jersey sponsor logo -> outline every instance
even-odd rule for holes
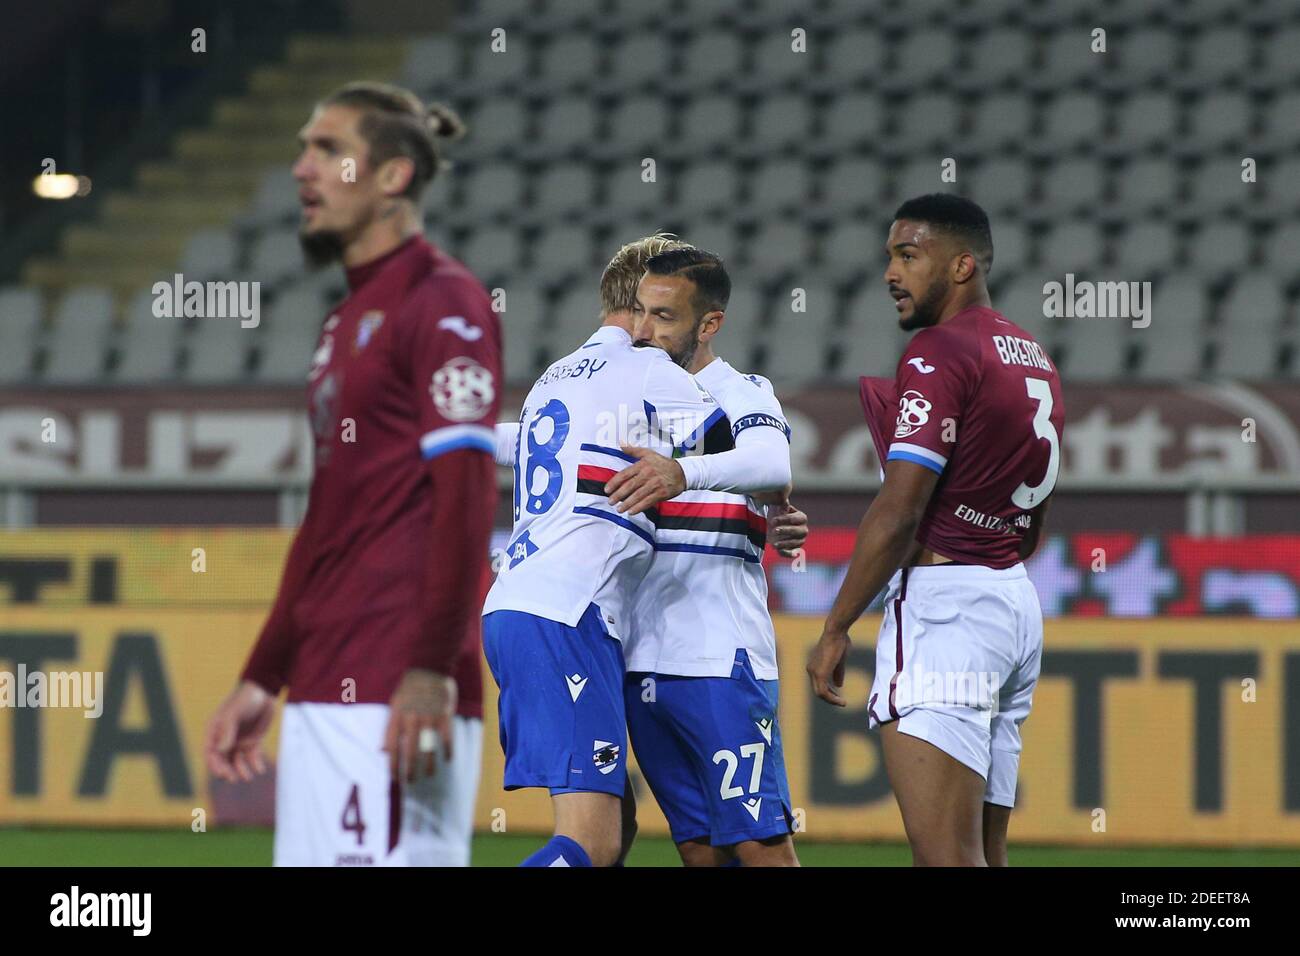
[[[924,397],[922,393],[914,389],[908,389],[901,397],[899,401],[899,412],[896,422],[894,437],[899,439],[909,437],[919,431],[929,420],[929,413],[932,408],[932,403]]]
[[[513,569],[526,558],[539,550],[538,546],[533,543],[530,538],[530,531],[526,530],[514,543],[509,546],[508,551],[510,557],[509,568]]]
[[[761,808],[762,797],[754,797],[743,802],[744,808],[751,816],[755,822],[758,822]]]
[[[364,349],[374,334],[383,323],[385,316],[381,310],[373,310],[364,314],[359,321],[353,351],[357,353]]]
[[[481,418],[490,410],[495,394],[495,381],[491,372],[469,357],[458,357],[449,361],[433,373],[429,391],[439,413],[445,418],[452,421],[469,421]]]
[[[446,329],[454,333],[466,341],[473,342],[481,338],[484,332],[480,327],[471,326],[463,316],[454,315],[441,318],[436,325],[440,329]]]
[[[929,374],[936,370],[934,366],[926,364],[923,357],[918,356],[909,360],[907,364],[914,366],[921,374]]]
[[[600,773],[607,775],[616,769],[620,753],[620,747],[613,742],[596,739],[593,743],[593,763]]]
[[[566,679],[572,701],[576,703],[576,701],[581,694],[588,680],[575,672],[573,675],[567,675]]]

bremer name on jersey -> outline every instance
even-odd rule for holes
[[[419,667],[456,676],[461,715],[481,716],[479,610],[490,576],[488,540],[495,497],[492,426],[499,411],[501,332],[487,292],[463,265],[416,235],[379,260],[348,270],[349,297],[325,320],[308,376],[308,403],[315,444],[314,472],[307,512],[286,564],[277,601],[243,675],[275,693],[287,683],[290,701],[387,703],[405,669]],[[481,544],[458,540],[483,534]],[[475,455],[450,455],[469,448]]]
[[[1057,369],[1040,345],[1027,333],[990,308],[972,306],[945,323],[916,332],[897,367],[896,379],[861,378],[861,398],[880,460],[907,460],[931,469],[941,475],[916,537],[927,547],[953,560],[997,568],[1010,567],[1019,561],[1018,550],[1032,511],[1053,492],[1060,464],[1064,409]]]

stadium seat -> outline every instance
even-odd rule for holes
[[[243,380],[249,352],[257,338],[257,330],[242,327],[239,319],[230,317],[198,318],[186,339],[187,362],[184,371],[184,380],[194,384],[221,384],[238,382]]]
[[[830,88],[837,89],[857,85],[882,72],[882,65],[886,63],[886,50],[881,33],[874,29],[847,29],[836,33],[826,46],[820,79]]]
[[[540,347],[547,334],[545,330],[546,311],[544,291],[539,286],[511,281],[504,284],[504,308],[500,315],[504,347],[503,359],[508,383],[521,384],[531,382],[540,370]],[[593,320],[593,331],[596,324]]]
[[[993,265],[990,274],[1000,279],[1004,276],[1013,276],[1021,271],[1028,263],[1031,246],[1027,231],[1022,223],[1013,219],[1001,219],[991,227],[994,248]]]
[[[811,102],[800,94],[786,93],[764,98],[755,110],[747,143],[760,153],[780,150],[799,145],[807,141],[811,136],[814,114]]]
[[[609,120],[609,140],[625,151],[646,150],[661,146],[669,135],[670,123],[668,108],[664,100],[657,95],[642,95],[625,100],[614,109]]]
[[[803,83],[814,73],[815,60],[812,51],[798,52],[792,49],[792,39],[789,30],[772,29],[764,32],[751,54],[754,67],[750,75],[760,75],[766,85],[773,86]]]
[[[1192,377],[1200,372],[1204,347],[1204,327],[1209,308],[1209,300],[1202,277],[1193,273],[1176,273],[1168,275],[1155,286],[1153,297],[1153,313],[1151,327],[1134,331],[1134,339],[1140,350],[1140,359],[1137,369],[1138,376],[1144,380],[1171,381]]]
[[[1186,109],[1186,120],[1189,142],[1194,144],[1197,151],[1207,153],[1224,149],[1240,151],[1241,147],[1249,141],[1251,130],[1252,106],[1249,98],[1245,94],[1234,92],[1215,92],[1203,97],[1197,97]]]
[[[1040,269],[1032,272],[1023,273],[1010,282],[992,303],[995,310],[1030,334],[1050,353],[1054,351],[1059,331],[1060,320],[1048,317],[1044,312],[1046,300],[1043,287],[1046,281],[1063,281],[1064,275],[1045,275]]]
[[[666,64],[671,62],[672,50],[666,37],[661,34],[637,31],[625,36],[613,49],[609,57],[608,68],[601,76],[602,89],[625,94],[645,89],[653,89]],[[622,139],[615,137],[614,142],[625,143]]]
[[[1125,216],[1151,215],[1171,211],[1175,202],[1178,180],[1175,166],[1171,161],[1161,158],[1142,158],[1123,166],[1114,174],[1113,183],[1115,209]]]
[[[938,157],[926,160],[915,161],[896,167],[892,195],[897,197],[900,203],[905,199],[936,192],[951,193],[961,192],[955,183],[944,182],[941,177],[943,171]],[[961,170],[959,166],[957,178],[961,179]]]
[[[304,258],[296,229],[286,227],[264,233],[254,244],[249,255],[248,279],[261,282],[264,289],[274,286],[302,271],[304,267]]]
[[[675,182],[687,183],[689,179],[688,175],[674,176],[666,167],[658,166],[654,181],[646,181],[643,176],[643,168],[639,159],[629,158],[619,161],[605,177],[603,186],[604,196],[603,208],[612,212],[629,216],[652,212],[661,213],[668,205],[669,184]]]
[[[596,205],[596,180],[588,165],[560,163],[549,166],[533,181],[531,211],[547,218],[591,211]]]
[[[1261,72],[1257,79],[1278,86],[1292,85],[1300,80],[1300,23],[1294,23],[1281,30],[1271,33],[1264,47],[1265,57]]]
[[[299,186],[288,167],[282,166],[265,173],[259,183],[257,190],[244,218],[247,223],[256,228],[264,228],[270,225],[288,222],[297,218],[301,209],[298,194]]]
[[[1162,91],[1144,90],[1122,99],[1117,109],[1115,137],[1129,151],[1134,152],[1163,147],[1172,142],[1176,133],[1178,120],[1176,102],[1172,95]]]
[[[1241,222],[1234,220],[1207,220],[1201,222],[1199,229],[1188,243],[1188,266],[1206,281],[1214,282],[1231,274],[1235,274],[1246,266],[1250,258],[1252,241],[1250,230]]]
[[[529,141],[528,113],[521,101],[503,97],[489,97],[479,101],[477,107],[466,115],[468,131],[464,139],[454,147],[457,158],[465,159],[494,155],[500,152],[518,150]]]
[[[873,93],[858,93],[854,92],[835,96],[821,117],[821,132],[816,142],[825,148],[841,153],[875,147],[885,122],[884,107],[879,96]]]
[[[1171,74],[1177,68],[1177,45],[1173,34],[1168,29],[1146,26],[1127,34],[1108,39],[1108,51],[1104,57],[1116,57],[1118,65],[1114,77],[1119,87],[1143,89],[1155,84]],[[1100,59],[1103,54],[1089,54]]]
[[[839,298],[833,286],[815,276],[808,283],[795,285],[803,291],[800,303],[804,311],[796,312],[793,290],[781,289],[772,302],[771,323],[765,335],[765,358],[762,373],[782,384],[799,384],[819,380],[824,374],[828,366],[830,347],[839,334],[837,325]]]
[[[564,277],[588,273],[593,267],[594,250],[590,230],[579,224],[556,224],[543,229],[530,244],[530,268],[548,286]]]
[[[1225,26],[1213,26],[1202,31],[1190,45],[1187,69],[1179,73],[1179,85],[1185,88],[1212,90],[1239,81],[1255,68],[1251,37],[1245,29]]]
[[[1103,170],[1101,164],[1089,158],[1079,157],[1054,163],[1042,176],[1040,182],[1040,200],[1037,208],[1050,218],[1086,214],[1096,209],[1102,201],[1105,187]]]
[[[746,211],[758,215],[767,215],[773,213],[801,213],[807,209],[811,193],[811,178],[807,165],[799,160],[786,159],[765,163],[749,177],[745,205]]]
[[[184,320],[180,318],[155,316],[153,308],[155,297],[150,289],[142,289],[130,300],[125,309],[126,324],[117,340],[118,362],[113,374],[113,381],[123,384],[149,384],[175,378],[180,334]]]
[[[598,138],[598,112],[590,98],[579,95],[571,95],[554,99],[541,112],[536,123],[536,133],[530,145],[532,151],[549,159],[575,151],[586,151]]]
[[[863,287],[850,298],[847,309],[848,321],[837,339],[839,356],[835,378],[852,383],[860,376],[893,376],[902,352],[906,347],[908,336],[898,328],[896,311],[883,286]]]
[[[822,188],[818,199],[821,206],[843,216],[857,210],[865,210],[877,215],[879,211],[877,207],[882,198],[884,176],[881,164],[874,159],[857,157],[838,160],[822,176]]]
[[[1295,119],[1300,113],[1300,89],[1292,89],[1282,93],[1269,101],[1266,107],[1258,105],[1263,101],[1255,100],[1260,116],[1260,137],[1263,141],[1273,143],[1286,153],[1293,152],[1300,144],[1300,126]]]
[[[524,179],[518,168],[505,162],[478,166],[471,174],[464,175],[463,190],[464,212],[471,217],[516,212],[522,205],[524,196]]]
[[[305,381],[326,313],[326,304],[318,289],[307,286],[280,294],[271,306],[260,344],[259,360],[255,376],[257,381],[269,384],[299,384]]]
[[[958,43],[949,29],[924,27],[910,31],[896,50],[896,62],[905,68],[893,71],[884,71],[878,79],[883,88],[915,90],[939,81],[947,81],[956,71]]]
[[[1042,53],[1042,72],[1034,71],[1028,75],[1028,86],[1039,89],[1069,89],[1077,84],[1086,86],[1096,83],[1110,66],[1107,58],[1112,55],[1093,52],[1089,27],[1075,25],[1065,27],[1051,34],[1044,45]]]
[[[595,77],[602,74],[600,45],[595,37],[585,32],[552,34],[542,53],[539,71],[533,82],[539,82],[550,93],[583,89],[590,85]]]
[[[1231,287],[1220,304],[1216,326],[1234,333],[1242,331],[1258,331],[1276,336],[1280,331],[1287,309],[1286,296],[1278,279],[1272,272],[1252,271],[1236,276]]]
[[[187,280],[204,281],[210,279],[232,279],[237,269],[238,245],[232,232],[227,228],[203,229],[191,235],[186,244],[176,268]]]
[[[1260,196],[1261,191],[1258,184],[1243,182],[1241,160],[1239,156],[1211,160],[1201,164],[1198,170],[1191,176],[1189,201],[1191,210],[1201,217],[1210,217],[1221,214],[1239,213],[1253,205]]]
[[[746,241],[740,258],[750,270],[767,277],[788,276],[791,282],[797,284],[800,271],[807,269],[807,264],[813,259],[813,238],[798,219],[769,219],[763,222],[757,231]]]
[[[457,256],[478,275],[486,279],[511,274],[524,260],[518,229],[508,226],[485,226],[473,231],[466,243],[455,251]]]
[[[1293,216],[1300,211],[1300,159],[1289,157],[1276,163],[1260,167],[1257,184],[1241,184],[1243,188],[1258,190],[1258,200],[1260,207],[1278,216]],[[1240,171],[1239,165],[1237,169],[1239,177]]]
[[[676,179],[676,194],[675,205],[679,208],[696,214],[709,211],[733,212],[739,197],[740,175],[733,164],[724,160],[713,160],[693,165],[685,170]]]
[[[849,281],[872,283],[884,272],[884,251],[885,235],[873,226],[857,219],[840,220],[820,236],[818,262],[822,270],[837,284]]]
[[[1033,54],[1033,44],[1029,35],[1019,26],[999,26],[981,33],[971,44],[968,54],[968,66],[959,73],[958,89],[990,92],[1008,84],[1015,83],[1030,73]]]
[[[108,289],[96,286],[78,286],[67,291],[55,307],[51,332],[47,342],[47,360],[42,379],[51,384],[90,384],[101,378],[105,371],[107,350],[113,318],[113,299]]]
[[[1213,371],[1215,375],[1226,378],[1260,380],[1276,377],[1280,356],[1280,339],[1277,332],[1268,332],[1253,328],[1236,328],[1231,330],[1219,330],[1215,337],[1215,356]]]
[[[1125,355],[1133,336],[1141,330],[1132,329],[1131,322],[1121,318],[1070,318],[1062,322],[1063,335],[1059,343],[1063,348],[1064,362],[1056,358],[1061,373],[1067,381],[1090,382],[1104,381],[1123,374],[1125,369]]]
[[[1074,273],[1078,279],[1086,278],[1093,279],[1100,278],[1093,274],[1101,264],[1103,256],[1103,243],[1099,228],[1094,224],[1081,220],[1066,220],[1048,229],[1040,245],[1039,261],[1041,269],[1062,282],[1066,273]]]
[[[977,165],[973,173],[973,185],[964,193],[985,208],[990,217],[996,217],[1004,213],[1023,214],[1028,204],[1032,179],[1029,166],[1023,159],[997,158]]]
[[[983,97],[971,104],[971,130],[963,143],[979,154],[988,154],[1007,149],[1019,149],[1030,142],[1031,119],[1033,114],[1029,98],[1023,93],[1016,91],[1005,91]]]
[[[709,29],[691,35],[681,53],[681,76],[689,78],[691,87],[701,90],[713,90],[725,85],[728,81],[743,74],[743,43],[736,34],[716,29]]]
[[[1116,273],[1131,276],[1136,279],[1149,279],[1156,273],[1167,268],[1176,260],[1177,240],[1173,227],[1166,221],[1131,222],[1112,245],[1111,265]]]
[[[1045,102],[1042,108],[1042,120],[1043,134],[1041,140],[1031,143],[1033,148],[1068,157],[1091,147],[1102,138],[1105,120],[1102,100],[1093,91],[1083,92],[1068,92]]]
[[[600,326],[600,306],[597,281],[581,282],[576,281],[566,286],[555,305],[553,324],[543,332],[543,349],[550,362],[579,347]]]
[[[533,44],[527,35],[519,31],[508,31],[505,37],[505,49],[498,52],[493,50],[491,35],[485,32],[468,38],[470,72],[467,84],[472,88],[490,92],[516,87],[527,79],[533,54]]]
[[[17,287],[0,287],[0,384],[17,384],[31,375],[34,347],[39,335],[43,303],[41,294],[36,289]]]
[[[927,92],[908,98],[900,107],[895,133],[880,145],[890,152],[908,154],[929,149],[939,150],[941,156],[951,155],[951,143],[953,132],[959,127],[960,113],[958,103],[954,96],[943,92]]]
[[[741,139],[741,112],[735,101],[728,96],[706,95],[691,101],[682,115],[679,142],[696,153],[711,155],[721,148],[729,148]]]
[[[400,83],[425,95],[446,89],[460,73],[461,66],[460,49],[451,35],[431,35],[414,38],[402,67]]]
[[[1262,244],[1264,261],[1275,271],[1284,275],[1290,270],[1294,270],[1296,263],[1300,262],[1300,222],[1283,222]]]

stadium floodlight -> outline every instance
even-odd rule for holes
[[[91,180],[87,177],[67,173],[43,174],[35,177],[33,181],[33,191],[39,198],[60,200],[87,196],[91,190]]]

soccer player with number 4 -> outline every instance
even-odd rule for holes
[[[1019,768],[1020,726],[1028,715],[1040,668],[1043,627],[1038,597],[1021,563],[1037,548],[1049,498],[1058,477],[1064,410],[1056,367],[1033,337],[993,309],[985,282],[994,256],[988,217],[975,203],[955,195],[933,194],[906,201],[897,211],[888,236],[885,276],[903,330],[915,332],[897,367],[896,380],[862,378],[861,397],[883,470],[883,483],[859,527],[851,564],[807,666],[814,694],[839,707],[851,626],[888,582],[868,709],[869,726],[880,730],[884,759],[916,865],[1006,865],[1006,838]]]

